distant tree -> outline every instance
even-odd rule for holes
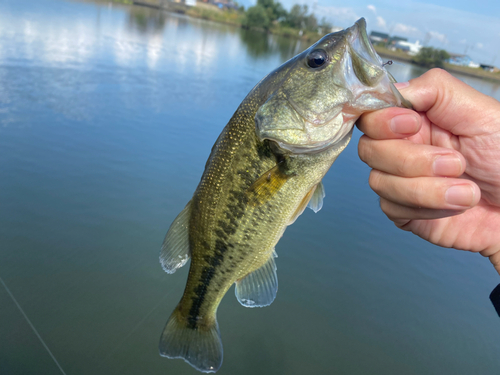
[[[266,9],[266,11],[271,22],[284,18],[287,14],[286,10],[284,8],[280,2],[272,0],[257,0],[257,5],[259,5]]]
[[[271,25],[271,19],[269,18],[269,14],[267,10],[261,5],[257,4],[257,5],[251,7],[246,10],[245,17],[244,26],[251,28],[256,27],[267,29],[269,29]]]
[[[318,22],[316,18],[313,13],[308,14],[308,6],[295,4],[290,11],[281,23],[285,25],[293,28],[302,29],[310,31],[318,31]]]
[[[316,18],[312,12],[310,15],[306,16],[305,20],[304,21],[305,29],[309,31],[317,32],[318,30],[318,22]]]
[[[320,22],[319,25],[319,29],[321,29],[321,33],[326,34],[326,33],[330,33],[333,27],[333,25],[331,22],[327,21],[325,17],[323,17]]]
[[[447,51],[441,49],[437,49],[430,47],[423,47],[420,51],[412,60],[415,64],[429,68],[437,67],[444,68],[444,62],[450,58],[450,56]]]
[[[299,29],[305,28],[304,22],[308,9],[307,5],[301,5],[295,4],[287,15],[286,18],[283,23],[290,27],[291,27]]]

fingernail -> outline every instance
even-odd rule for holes
[[[446,176],[456,176],[461,173],[462,167],[462,163],[459,157],[452,155],[443,155],[436,158],[433,163],[433,172],[435,175]]]
[[[411,84],[408,81],[406,82],[398,82],[393,85],[398,89],[402,89],[407,87]]]
[[[474,197],[474,192],[473,188],[469,185],[456,185],[458,186],[453,186],[448,189],[445,194],[445,199],[447,203],[454,205],[468,207],[472,205]]]
[[[391,130],[395,133],[402,134],[413,134],[417,132],[419,123],[417,116],[412,114],[405,114],[394,117],[391,121],[390,126]]]

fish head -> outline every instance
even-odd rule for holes
[[[394,86],[395,81],[385,68],[383,62],[373,48],[366,32],[366,21],[362,18],[351,27],[325,36],[309,48],[282,66],[286,70],[279,82],[273,81],[274,89],[270,92],[267,100],[258,110],[255,117],[257,134],[260,140],[268,139],[274,141],[283,149],[293,153],[305,153],[318,152],[333,145],[350,133],[356,121],[362,113],[392,106],[411,106],[401,95]],[[279,68],[269,76],[278,75]]]

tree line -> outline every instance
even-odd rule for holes
[[[444,68],[444,63],[450,59],[449,53],[445,50],[441,49],[437,49],[430,47],[423,47],[419,52],[411,61],[416,64],[427,68],[431,68],[435,67]]]
[[[245,18],[243,24],[244,27],[253,28],[262,28],[268,30],[274,25],[313,32],[320,32],[325,33],[330,31],[333,25],[324,18],[320,22],[312,12],[310,13],[307,5],[301,5],[295,4],[288,12],[279,1],[271,0],[257,0],[257,4],[247,9],[245,13]]]

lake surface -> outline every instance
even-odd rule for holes
[[[163,358],[158,355],[158,339],[166,321],[181,296],[187,275],[187,266],[171,276],[162,271],[157,256],[167,228],[193,194],[214,141],[243,98],[262,77],[306,46],[301,43],[209,22],[151,10],[81,2],[3,0],[0,6],[0,279],[0,374],[194,374],[198,373],[182,361]],[[386,374],[498,374],[500,370],[500,321],[487,297],[500,279],[488,260],[479,255],[439,248],[395,227],[380,211],[377,198],[368,185],[369,168],[358,159],[356,146],[359,132],[324,179],[326,196],[323,209],[317,215],[308,209],[286,233],[277,246],[279,290],[275,303],[259,310],[241,307],[230,290],[219,308],[218,318],[225,352],[220,374]],[[422,73],[417,67],[394,63],[390,69],[398,80],[407,80]],[[469,78],[462,79],[479,90],[500,100],[499,85]]]

